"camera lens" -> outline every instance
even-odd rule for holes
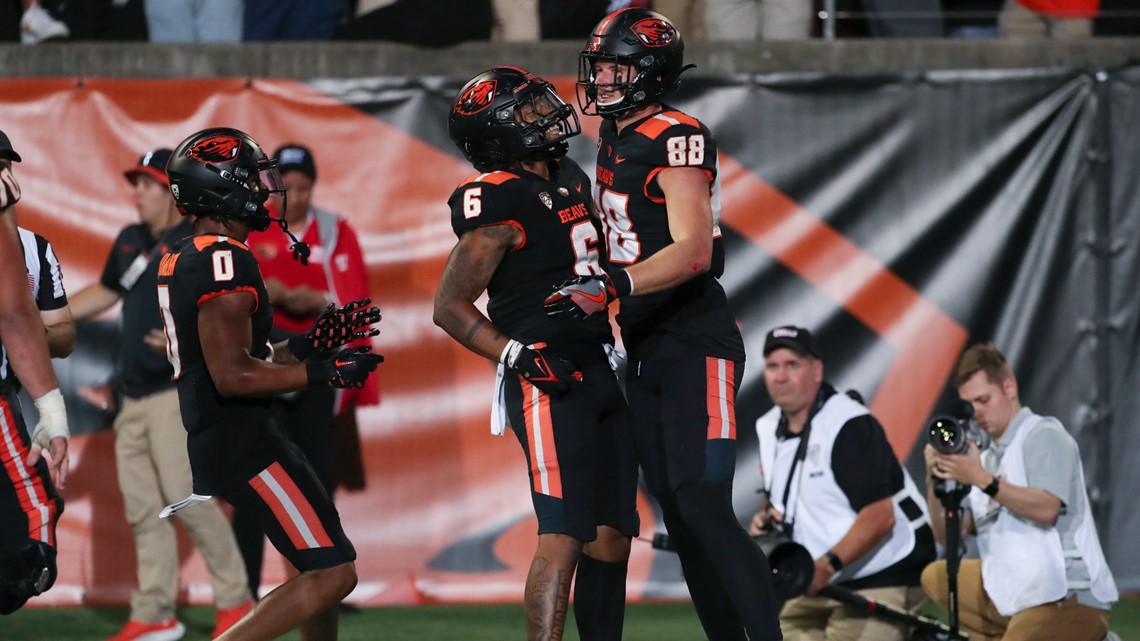
[[[965,431],[957,420],[947,417],[937,417],[931,421],[928,430],[928,435],[931,445],[940,452],[950,454],[957,454],[964,453],[968,448],[965,436]]]

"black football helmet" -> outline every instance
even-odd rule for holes
[[[166,167],[171,192],[181,215],[210,216],[235,219],[258,231],[265,231],[273,221],[265,203],[273,193],[280,194],[284,211],[285,188],[275,162],[269,158],[253,138],[240,130],[229,128],[210,128],[198,132],[183,140],[174,151]]]
[[[26,538],[20,541],[0,546],[0,615],[7,615],[21,608],[29,599],[46,591],[54,584],[57,574],[55,549],[42,542]]]
[[[550,83],[522,69],[503,66],[484,71],[467,82],[460,91],[448,118],[448,136],[478,171],[489,171],[519,162],[558,158],[569,152],[566,140],[580,133],[580,124],[575,110],[560,98]]]
[[[674,90],[679,83],[681,73],[694,65],[683,66],[684,43],[679,32],[663,15],[643,8],[625,8],[611,13],[595,27],[585,47],[580,53],[580,67],[578,83],[578,100],[583,113],[611,118],[641,107]],[[610,62],[618,65],[613,83],[605,85],[621,91],[621,98],[604,104],[599,101],[595,65],[600,62]],[[627,66],[630,72],[624,74],[622,68]]]

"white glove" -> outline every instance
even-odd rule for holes
[[[32,434],[32,446],[41,450],[48,449],[52,439],[58,437],[69,438],[69,433],[66,410],[63,397],[60,391],[57,387],[33,401],[39,414],[39,420]]]

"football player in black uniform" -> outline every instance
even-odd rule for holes
[[[12,163],[21,161],[5,133],[0,130],[0,335],[8,360],[5,365],[13,370],[34,402],[41,417],[30,436],[21,413],[16,388],[9,377],[0,377],[0,614],[6,615],[22,607],[27,600],[48,590],[56,580],[56,526],[65,503],[56,491],[65,487],[69,468],[68,445],[69,432],[65,405],[51,363],[42,319],[29,292],[28,274],[18,235],[14,206],[21,198],[21,190],[12,168]]]
[[[368,327],[379,320],[379,311],[364,300],[322,313],[310,333],[270,346],[268,339],[273,314],[257,263],[244,241],[252,229],[266,230],[272,221],[265,204],[271,193],[285,192],[275,165],[249,135],[234,129],[218,128],[201,131],[184,140],[175,150],[167,166],[171,191],[181,214],[195,216],[195,234],[162,258],[159,268],[159,302],[167,340],[168,356],[174,369],[192,469],[194,494],[186,501],[169,508],[163,514],[214,494],[258,516],[272,544],[301,572],[263,598],[249,614],[218,638],[225,641],[274,639],[293,627],[301,627],[303,639],[336,639],[338,602],[356,586],[355,551],[342,529],[336,509],[301,453],[282,434],[272,408],[273,395],[313,385],[359,387],[382,359],[365,348],[338,352],[332,351],[354,338],[378,332]]]
[[[741,381],[745,358],[743,343],[718,278],[725,264],[719,226],[718,166],[716,145],[707,126],[660,101],[675,88],[684,69],[682,37],[668,20],[653,11],[636,8],[615,11],[598,24],[580,57],[579,98],[584,112],[602,115],[594,197],[607,231],[608,274],[581,277],[563,284],[547,300],[547,312],[558,318],[605,318],[604,310],[615,298],[622,298],[617,319],[629,357],[626,390],[637,449],[646,483],[661,505],[663,520],[678,551],[693,601],[708,637],[717,641],[771,640],[781,638],[768,563],[736,519],[730,497],[736,462],[735,393]]]
[[[457,241],[444,270],[435,299],[434,321],[468,349],[500,364],[496,417],[508,418],[528,461],[533,504],[539,523],[539,543],[526,581],[525,604],[529,641],[557,641],[564,631],[571,580],[575,573],[575,617],[582,640],[620,641],[622,632],[626,570],[631,537],[638,533],[636,461],[621,392],[606,356],[614,337],[604,314],[583,322],[547,317],[542,304],[553,285],[576,275],[600,275],[600,227],[589,206],[590,179],[567,157],[567,139],[580,132],[577,116],[546,81],[514,67],[497,67],[476,76],[462,88],[449,116],[449,136],[480,173],[458,186],[449,200]],[[489,294],[488,319],[474,304],[485,290]]]

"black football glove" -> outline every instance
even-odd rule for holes
[[[309,386],[327,385],[337,388],[355,389],[362,388],[368,377],[384,359],[382,355],[371,353],[371,346],[365,346],[346,349],[328,357],[310,360],[306,365]]]
[[[381,320],[380,310],[374,306],[365,308],[372,302],[369,298],[363,298],[337,308],[331,303],[317,318],[312,328],[308,333],[290,338],[288,344],[291,353],[299,360],[305,360],[313,355],[322,356],[354,340],[378,335],[380,330],[369,326]]]
[[[551,317],[579,320],[606,310],[609,304],[618,297],[614,282],[608,274],[596,276],[579,276],[554,287],[556,291],[545,299],[544,304],[547,315]]]
[[[579,383],[584,379],[582,373],[573,363],[545,351],[546,343],[538,343],[526,346],[515,340],[511,340],[502,355],[501,360],[509,368],[518,372],[523,378],[543,392],[549,395],[558,395],[564,393],[570,384]]]

